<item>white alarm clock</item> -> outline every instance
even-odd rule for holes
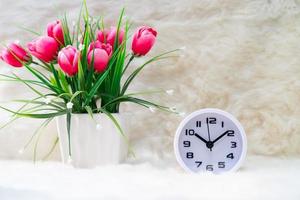
[[[196,111],[187,116],[180,124],[177,130],[174,141],[174,147],[176,158],[179,163],[186,171],[195,173],[202,172],[211,172],[217,174],[237,170],[241,165],[245,157],[247,149],[247,139],[243,128],[237,119],[227,112],[217,109],[208,108]]]

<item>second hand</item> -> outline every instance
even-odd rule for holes
[[[209,127],[209,123],[208,118],[206,118],[207,128],[208,132],[208,136],[209,142],[211,142],[210,133]],[[211,151],[212,151],[211,147],[210,150]]]

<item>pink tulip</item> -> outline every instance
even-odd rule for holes
[[[157,33],[153,28],[144,26],[142,27],[140,27],[134,34],[132,44],[132,50],[135,55],[139,56],[146,55],[151,49],[154,44],[156,39]]]
[[[117,28],[115,27],[111,27],[111,28],[107,30],[107,29],[103,31],[98,31],[97,35],[97,39],[102,43],[107,43],[114,47],[115,38],[117,33]],[[121,28],[119,31],[119,36],[118,34],[119,40],[119,44],[121,44],[123,40],[125,32],[124,29]]]
[[[112,54],[112,48],[110,44],[105,44],[101,43],[98,41],[91,43],[88,50],[88,63],[89,65],[93,64],[95,71],[99,73],[103,72],[106,68],[110,58]]]
[[[69,45],[68,46],[62,49],[61,50],[58,54],[58,63],[60,67],[64,72],[70,76],[77,74],[78,70],[78,60],[80,57],[80,53],[76,48]]]
[[[57,52],[59,47],[57,43],[53,38],[46,36],[42,36],[27,44],[28,49],[31,54],[41,60],[45,62],[49,62],[54,60],[57,55]]]
[[[0,55],[0,58],[7,63],[12,66],[17,67],[22,67],[23,65],[23,63],[27,63],[31,60],[31,56],[23,49],[23,47],[16,42],[9,44],[8,47],[3,49]]]
[[[48,36],[53,38],[58,42],[60,46],[63,46],[64,44],[64,37],[63,30],[62,26],[61,21],[57,20],[53,22],[48,24],[47,27],[47,32]]]

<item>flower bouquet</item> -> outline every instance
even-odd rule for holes
[[[126,71],[130,66],[132,61],[148,54],[155,42],[157,34],[156,29],[146,26],[142,26],[135,31],[132,37],[130,50],[126,47],[129,40],[130,23],[123,18],[124,8],[115,27],[108,28],[104,26],[103,18],[94,18],[90,16],[85,2],[84,1],[77,21],[69,28],[66,16],[47,25],[47,35],[40,35],[35,39],[27,44],[27,48],[23,48],[19,43],[15,42],[5,46],[0,55],[1,59],[15,68],[24,67],[32,74],[33,79],[24,79],[12,72],[8,75],[2,74],[2,80],[9,81],[15,81],[26,85],[37,96],[29,100],[16,100],[24,104],[17,110],[0,107],[13,114],[9,123],[21,117],[38,118],[46,119],[41,127],[45,126],[56,117],[59,135],[55,143],[59,141],[63,162],[72,162],[74,166],[87,167],[103,164],[120,162],[127,154],[129,145],[125,129],[126,125],[126,117],[119,112],[121,102],[130,102],[148,108],[152,111],[156,109],[177,114],[177,111],[169,107],[160,105],[138,97],[137,95],[161,92],[173,93],[171,89],[167,91],[161,90],[137,92],[127,92],[129,86],[145,67],[156,61],[170,57],[175,50],[166,52],[149,59],[143,64],[133,69],[132,73],[127,75]],[[36,150],[33,158],[36,159]]]

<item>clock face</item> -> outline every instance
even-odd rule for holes
[[[217,109],[204,109],[195,112],[186,117],[181,123],[177,130],[174,143],[176,157],[180,165],[186,170],[192,172],[211,172],[216,174],[229,171],[233,171],[238,169],[244,158],[246,153],[247,143],[245,133],[239,122],[230,114],[224,111]]]

